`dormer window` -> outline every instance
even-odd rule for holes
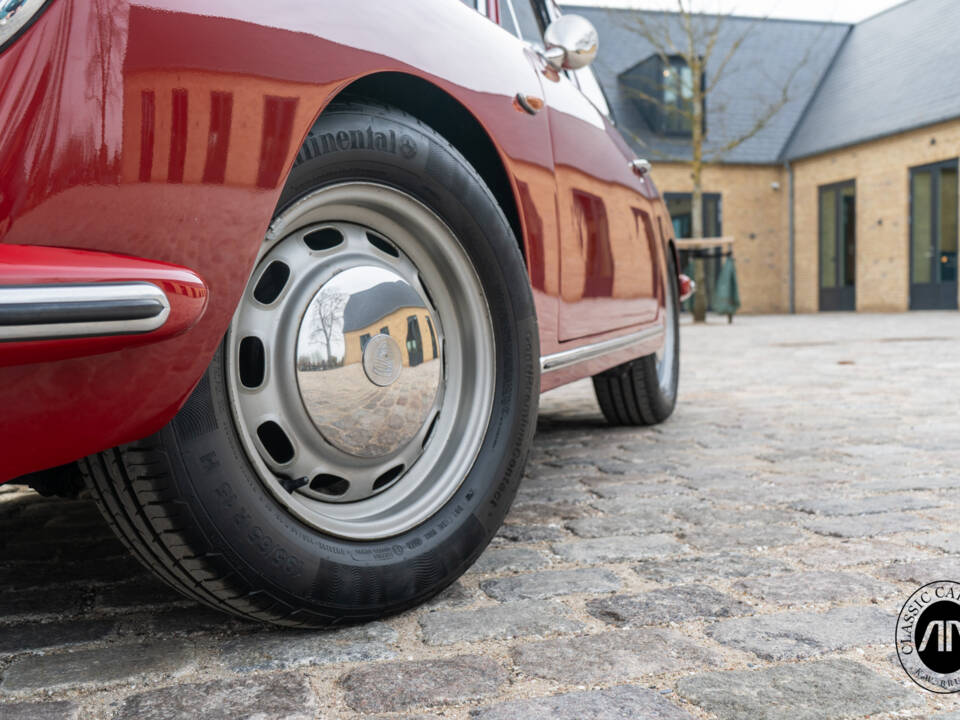
[[[625,92],[638,107],[651,129],[657,134],[671,136],[690,137],[692,133],[694,82],[693,72],[684,58],[677,55],[664,57],[656,53],[618,76]],[[703,76],[699,80],[703,88]]]

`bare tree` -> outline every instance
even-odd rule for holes
[[[343,333],[343,312],[347,305],[347,294],[332,288],[327,288],[311,305],[313,316],[313,327],[310,340],[322,340],[326,346],[327,352],[322,364],[327,367],[334,365],[333,348],[333,340],[337,333]]]
[[[733,150],[762,131],[791,99],[795,78],[810,57],[816,43],[811,43],[800,62],[794,66],[774,97],[756,113],[749,128],[717,146],[708,145],[705,130],[705,109],[708,97],[715,92],[720,82],[732,69],[731,63],[747,38],[766,18],[754,18],[734,34],[729,44],[717,42],[723,36],[731,36],[725,29],[731,14],[706,14],[697,10],[698,0],[676,0],[676,7],[670,12],[637,13],[628,28],[647,42],[661,61],[663,70],[649,85],[623,87],[627,93],[656,108],[673,123],[682,122],[690,131],[690,157],[674,155],[654,148],[650,149],[653,156],[671,162],[689,163],[692,183],[691,236],[697,239],[704,238],[703,195],[703,170],[706,165],[720,161]],[[694,297],[694,320],[700,322],[705,321],[707,298],[702,289]],[[703,263],[695,263],[695,279],[699,288],[706,288]],[[689,68],[689,72],[677,72],[677,66]]]

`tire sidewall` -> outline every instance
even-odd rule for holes
[[[246,456],[235,425],[227,390],[223,346],[184,409],[164,432],[166,441],[179,451],[171,454],[180,493],[194,508],[207,540],[256,588],[265,585],[292,605],[339,617],[377,615],[417,603],[449,584],[477,558],[502,522],[519,484],[534,429],[539,391],[539,351],[537,327],[530,286],[514,235],[496,201],[466,161],[434,132],[406,114],[365,104],[331,108],[315,126],[302,150],[278,205],[278,213],[307,193],[338,182],[361,181],[384,184],[412,195],[443,219],[463,245],[476,270],[487,297],[495,340],[495,388],[489,425],[473,467],[451,499],[433,517],[401,535],[381,541],[354,542],[319,533],[294,517],[272,496]]]

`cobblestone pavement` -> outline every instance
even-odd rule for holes
[[[960,718],[960,698],[923,692],[900,670],[893,643],[895,616],[907,596],[923,582],[960,577],[960,414],[960,315],[934,313],[888,316],[739,317],[734,325],[685,326],[681,401],[673,420],[656,429],[605,428],[587,382],[545,395],[528,476],[504,530],[465,578],[426,607],[368,626],[329,633],[274,632],[224,617],[181,599],[144,573],[113,538],[88,502],[49,501],[12,487],[1,490],[0,645],[0,718],[109,720],[382,718],[568,719],[797,718]]]

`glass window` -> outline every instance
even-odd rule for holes
[[[507,16],[504,22],[505,26],[523,40],[531,43],[542,44],[542,35],[546,20],[546,9],[536,0],[501,0],[502,13]]]
[[[913,243],[912,282],[916,284],[930,283],[932,279],[931,264],[930,259],[934,253],[933,226],[931,221],[933,204],[932,181],[932,172],[927,171],[913,173],[912,184],[912,225]]]
[[[941,282],[957,282],[958,224],[958,175],[957,166],[942,168],[940,176],[940,197],[939,201],[940,215],[940,253],[939,262]]]
[[[820,287],[825,288],[837,287],[837,252],[836,219],[837,207],[836,202],[837,196],[835,191],[827,191],[820,194]]]
[[[662,99],[664,107],[664,131],[669,134],[691,134],[692,126],[690,115],[693,107],[693,72],[683,59],[675,57],[670,59],[670,63],[665,66],[662,72]]]
[[[643,115],[651,129],[658,134],[688,136],[692,133],[692,121],[694,82],[703,83],[703,77],[695,79],[692,71],[682,56],[671,56],[665,59],[658,55],[653,55],[620,74],[618,79],[627,97],[631,98]]]
[[[608,117],[612,115],[602,88],[595,76],[591,68],[587,67],[573,72],[581,91],[601,113]]]

